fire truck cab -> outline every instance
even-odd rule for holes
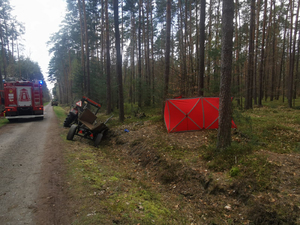
[[[2,115],[9,120],[13,120],[21,118],[39,118],[43,119],[44,115],[43,100],[42,81],[34,80],[36,81],[19,80],[21,81],[5,81],[3,85],[4,87],[3,93],[1,98],[0,109],[0,115],[1,113],[1,104],[3,109],[3,103],[4,105],[4,112],[2,112]]]

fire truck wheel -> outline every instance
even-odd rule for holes
[[[73,140],[73,138],[77,129],[78,126],[75,124],[73,124],[70,129],[67,135],[67,140]]]
[[[103,132],[99,133],[98,133],[95,140],[94,145],[96,148],[100,143],[101,141],[103,136]]]

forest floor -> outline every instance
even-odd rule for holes
[[[173,133],[168,134],[159,114],[154,112],[144,111],[143,118],[127,118],[123,124],[117,123],[117,117],[108,122],[109,132],[97,148],[93,146],[93,141],[76,136],[73,141],[65,141],[66,182],[65,186],[69,199],[70,211],[73,216],[73,224],[300,224],[300,110],[287,108],[279,103],[272,102],[263,107],[247,111],[235,110],[234,119],[238,129],[232,129],[232,147],[221,153],[216,152],[214,147],[216,142],[217,130],[204,130],[195,132]],[[64,140],[69,129],[61,127],[61,136]],[[59,118],[62,125],[65,114]],[[56,113],[63,109],[55,106]]]

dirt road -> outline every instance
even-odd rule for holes
[[[27,224],[67,224],[68,217],[63,214],[64,201],[62,173],[62,154],[61,139],[59,136],[57,121],[51,106],[47,105],[45,108],[45,116],[44,120],[26,120],[8,124],[0,128],[0,224],[10,225]]]

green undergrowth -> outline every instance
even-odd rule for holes
[[[80,207],[77,212],[76,221],[72,224],[139,224],[171,224],[175,221],[184,221],[185,219],[173,211],[171,206],[165,200],[163,196],[154,189],[151,180],[148,180],[145,174],[141,173],[141,179],[137,179],[131,174],[135,172],[131,165],[126,165],[125,161],[109,152],[109,147],[104,147],[99,151],[93,147],[75,150],[68,150],[68,158],[67,156],[69,170],[68,177],[72,182],[69,186],[69,191],[71,191],[75,199],[80,199]]]
[[[0,127],[1,127],[6,124],[10,122],[9,121],[3,117],[0,117]]]
[[[244,110],[234,109],[233,118],[237,126],[237,130],[232,130],[232,143],[230,147],[221,152],[216,149],[215,141],[212,141],[209,145],[200,147],[201,154],[201,158],[207,162],[207,167],[214,171],[228,171],[228,175],[237,179],[251,180],[256,190],[261,191],[270,188],[271,184],[274,180],[274,165],[270,164],[265,156],[258,155],[259,151],[268,151],[282,154],[289,153],[300,153],[300,111],[296,108],[289,108],[286,104],[282,105],[280,101],[267,102],[262,108],[254,107],[253,109],[245,111]]]
[[[65,109],[59,106],[53,106],[54,111],[61,124],[62,124],[62,123],[65,119],[67,115]]]
[[[223,174],[218,172],[224,172],[227,182],[241,182],[245,196],[278,188],[273,186],[281,182],[275,173],[278,169],[275,164],[270,162],[267,157],[267,152],[271,152],[283,154],[288,153],[300,153],[300,111],[296,108],[290,109],[279,101],[264,102],[264,107],[256,107],[246,111],[234,108],[233,118],[238,128],[232,130],[232,142],[230,147],[220,152],[216,148],[217,130],[199,131],[199,135],[191,137],[185,135],[191,139],[199,137],[203,137],[203,142],[194,148],[185,145],[186,139],[182,138],[181,142],[173,143],[166,131],[162,129],[162,118],[158,109],[138,111],[139,114],[134,114],[130,105],[125,106],[126,115],[124,123],[119,122],[117,113],[108,123],[108,127],[119,128],[120,132],[124,130],[124,125],[142,122],[135,130],[133,125],[131,131],[138,131],[149,125],[154,125],[157,136],[148,138],[147,135],[152,135],[149,130],[143,135],[134,137],[130,140],[124,140],[115,136],[115,145],[110,144],[110,140],[105,140],[101,143],[99,148],[94,148],[90,142],[77,139],[73,142],[66,141],[67,149],[68,174],[69,190],[72,194],[76,207],[76,217],[73,224],[185,224],[191,224],[189,216],[177,206],[181,204],[188,208],[188,203],[183,200],[185,195],[177,195],[177,198],[171,199],[171,194],[165,195],[162,189],[172,183],[171,191],[176,188],[175,181],[180,180],[189,180],[189,176],[183,177],[178,177],[190,172],[190,168],[202,168],[210,173]],[[152,177],[146,167],[141,166],[143,155],[146,165],[156,165],[161,164],[156,168],[160,177],[159,183],[157,177]],[[61,125],[66,116],[66,110],[59,107],[53,107]],[[110,116],[101,111],[97,117],[103,121]],[[143,125],[144,121],[151,121],[147,125]],[[214,179],[213,183],[217,186],[218,181]],[[213,174],[206,179],[212,179]],[[65,134],[61,136],[65,139]],[[67,133],[67,129],[63,132]]]
[[[247,156],[242,158],[239,162],[238,167],[241,171],[239,176],[242,178],[251,180],[251,184],[255,191],[262,191],[266,190],[271,189],[271,187],[272,177],[276,177],[274,174],[275,169],[274,171],[275,166],[269,163],[266,156],[256,155],[249,155]]]
[[[299,122],[300,120],[300,114],[298,110],[289,108],[281,105],[276,107],[276,103],[272,103],[272,107],[267,106],[260,108],[255,108],[244,113],[244,115],[251,117],[252,123],[252,131],[258,139],[257,138],[258,148],[280,153],[289,153],[294,151],[297,147],[297,143],[300,143],[300,138],[299,134],[300,126]]]
[[[227,149],[220,152],[216,149],[214,145],[204,146],[203,147],[202,157],[207,161],[208,161],[207,166],[211,169],[217,171],[225,171],[230,170],[233,166],[237,164],[239,160],[252,153],[253,151],[252,145],[245,143],[232,142],[232,145],[228,148]]]
[[[98,116],[101,121],[105,121],[106,119],[112,115],[113,115],[112,119],[107,123],[112,127],[115,127],[121,125],[121,124],[126,125],[137,122],[151,121],[154,122],[161,122],[163,119],[161,115],[161,109],[148,107],[141,109],[136,105],[131,106],[130,104],[125,104],[124,108],[125,114],[124,118],[125,118],[123,122],[120,122],[119,117],[119,111],[117,110],[113,111],[110,115],[106,115],[105,112],[101,112]]]

